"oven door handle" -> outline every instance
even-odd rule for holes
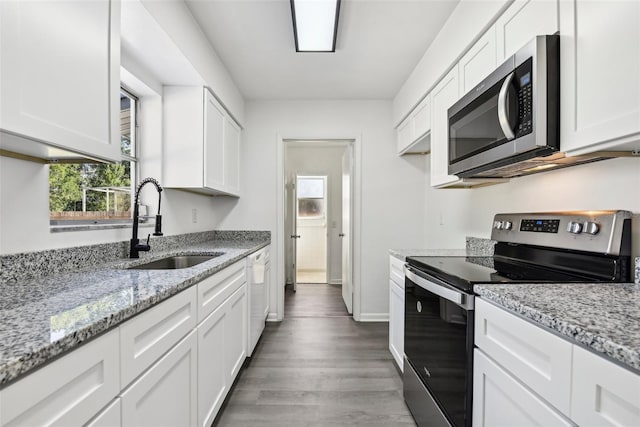
[[[444,286],[430,281],[417,274],[414,269],[407,265],[404,266],[405,277],[407,278],[420,287],[461,307],[468,311],[474,309],[474,302],[473,295],[469,295],[463,292],[454,290]]]

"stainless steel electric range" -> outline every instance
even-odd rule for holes
[[[574,212],[498,214],[494,219],[491,238],[496,242],[494,256],[438,257],[409,257],[405,266],[405,324],[404,347],[405,354],[404,397],[418,425],[431,427],[448,426],[471,426],[472,401],[474,306],[473,284],[485,283],[573,283],[606,282],[631,282],[631,213],[626,211],[585,211]]]

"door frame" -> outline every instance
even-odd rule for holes
[[[361,229],[362,185],[361,181],[362,157],[361,135],[342,135],[307,138],[293,135],[283,135],[277,134],[277,140],[276,213],[276,237],[272,236],[272,242],[275,241],[277,257],[278,261],[276,265],[276,312],[269,315],[269,320],[281,321],[284,317],[285,252],[285,218],[286,200],[285,187],[286,183],[285,174],[285,145],[290,144],[308,144],[312,146],[334,146],[338,145],[345,146],[352,150],[353,160],[351,165],[352,187],[351,235],[353,252],[352,257],[353,314],[353,320],[360,321],[361,315]]]

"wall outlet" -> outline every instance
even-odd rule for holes
[[[192,223],[197,223],[198,221],[198,212],[196,208],[193,208],[192,211]]]

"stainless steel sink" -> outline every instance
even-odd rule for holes
[[[164,258],[147,263],[128,268],[130,269],[145,270],[181,269],[191,267],[223,255],[223,253],[215,253],[208,255],[196,255],[176,256],[172,256]]]

